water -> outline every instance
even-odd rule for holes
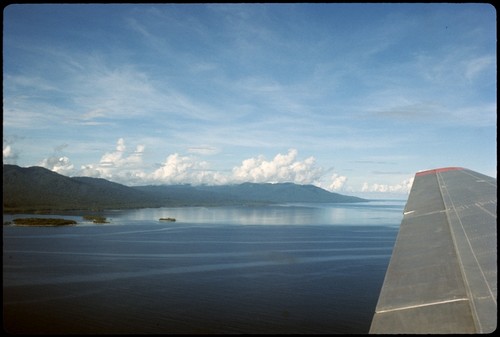
[[[3,226],[3,281],[4,328],[13,333],[368,333],[370,324],[402,216],[404,202],[386,201],[357,204],[286,205],[254,207],[174,208],[147,209],[105,212],[111,224],[97,225],[83,223],[70,227],[25,227]],[[71,213],[59,216],[82,221],[81,214]],[[157,221],[161,217],[175,217],[175,223]],[[5,216],[4,221],[11,220],[12,216]]]

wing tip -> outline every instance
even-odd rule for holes
[[[441,168],[427,170],[416,172],[416,176],[421,176],[430,174],[434,174],[448,171],[459,170],[464,170],[464,168],[462,167],[445,167]]]

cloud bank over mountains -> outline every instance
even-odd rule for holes
[[[62,148],[55,149],[53,155],[38,162],[37,165],[67,176],[86,176],[105,179],[129,185],[189,184],[196,185],[204,184],[212,185],[238,184],[243,182],[264,183],[277,183],[290,182],[298,184],[311,184],[333,192],[361,193],[372,192],[407,194],[410,190],[413,178],[404,181],[395,185],[364,183],[362,187],[349,186],[347,177],[331,170],[326,170],[316,165],[316,159],[312,156],[302,160],[298,159],[298,150],[292,148],[285,154],[279,153],[270,160],[261,155],[243,160],[239,166],[235,166],[229,171],[221,171],[212,169],[210,163],[200,158],[195,151],[189,151],[191,155],[183,155],[176,153],[168,155],[164,162],[147,170],[148,165],[142,160],[146,149],[145,145],[140,144],[136,145],[134,150],[129,150],[123,138],[119,138],[113,151],[104,153],[98,162],[82,165],[78,170],[68,157],[61,154]],[[5,145],[3,151],[4,163],[15,163],[17,156],[10,145]]]

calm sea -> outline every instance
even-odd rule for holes
[[[3,226],[3,293],[4,329],[12,333],[344,333],[367,333],[369,328],[402,216],[405,201],[377,201],[357,204],[301,204],[254,207],[196,207],[147,209],[105,212],[110,224],[98,225],[84,222],[80,214],[72,213],[57,215],[79,221],[78,225],[69,227],[25,227]],[[160,217],[174,217],[177,222],[159,222]],[[13,218],[33,215],[4,215],[4,222]]]

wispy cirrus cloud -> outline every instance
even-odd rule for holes
[[[59,70],[66,79],[63,85],[56,79],[46,79],[38,82],[38,77],[30,77],[26,75],[9,75],[5,86],[9,92],[19,92],[19,94],[9,95],[4,101],[4,126],[22,129],[63,129],[81,126],[99,127],[107,132],[119,128],[131,128],[130,121],[138,120],[140,125],[153,131],[168,128],[170,134],[190,134],[189,138],[196,142],[196,135],[201,123],[224,119],[225,111],[202,102],[180,91],[166,81],[162,81],[136,69],[132,66],[124,65],[109,67],[100,57],[88,57],[82,56],[78,63],[85,64],[85,71],[72,69],[66,72]],[[63,97],[61,104],[45,102],[43,93],[47,90],[56,91],[58,96]]]
[[[199,146],[192,146],[187,149],[188,153],[190,153],[202,155],[214,155],[220,152],[220,149],[217,148],[213,146],[206,145],[203,145]]]
[[[487,72],[491,69],[496,67],[496,58],[492,55],[486,55],[484,56],[478,56],[471,59],[466,62],[464,66],[464,74],[465,78],[471,81],[475,80],[485,72]]]

